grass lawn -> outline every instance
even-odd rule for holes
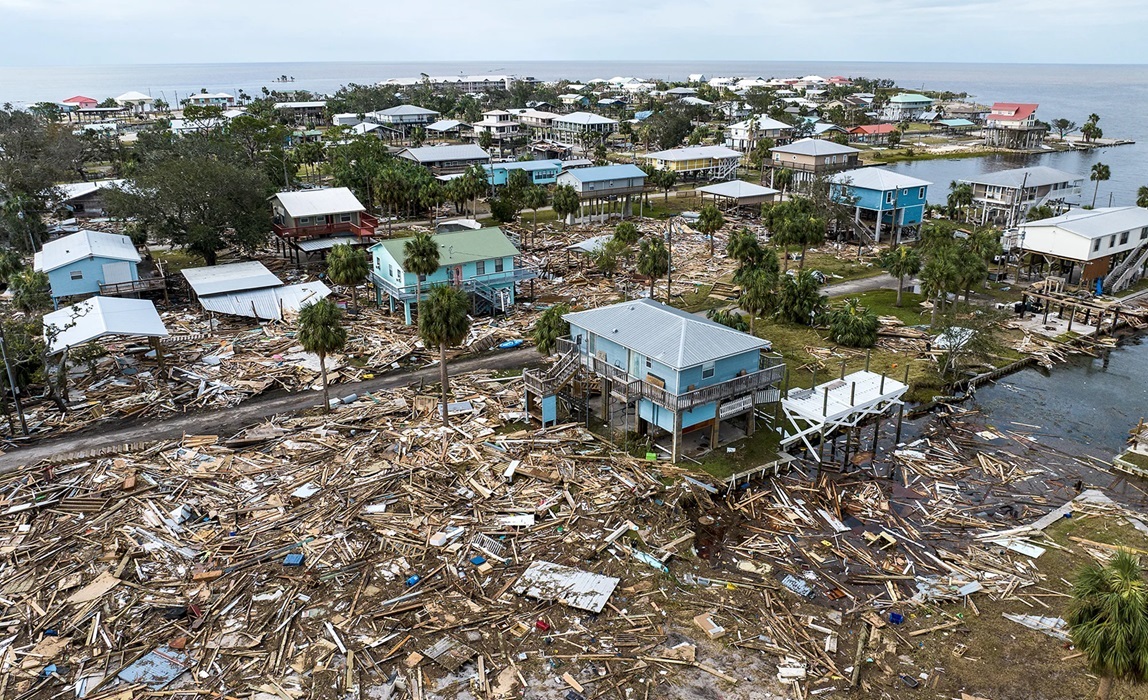
[[[1128,288],[1113,295],[1119,298],[1125,297],[1138,292],[1148,289],[1148,277],[1147,277],[1140,280]]]
[[[858,260],[855,255],[840,257],[832,252],[812,251],[806,251],[805,269],[818,270],[830,278],[828,283],[872,277],[880,274],[884,271],[871,259],[864,259]],[[791,260],[791,267],[798,264]],[[795,252],[800,251],[795,246]]]
[[[918,692],[921,697],[961,697],[961,692],[982,698],[1038,699],[1088,698],[1094,696],[1098,681],[1088,673],[1084,657],[1072,657],[1077,652],[1058,640],[1001,617],[1003,613],[1064,617],[1069,601],[1070,582],[1082,566],[1095,560],[1071,537],[1140,549],[1148,549],[1148,539],[1120,517],[1104,516],[1067,518],[1050,527],[1045,533],[1059,548],[1051,547],[1035,561],[1020,555],[1011,556],[1018,566],[1033,564],[1045,580],[1002,601],[983,595],[973,596],[980,615],[961,605],[948,605],[934,609],[931,618],[919,613],[896,632],[903,639],[913,631],[963,618],[964,624],[954,630],[928,633],[910,640],[908,651],[916,668],[928,670],[935,685],[928,693]],[[1113,685],[1112,699],[1146,698],[1146,688],[1119,682]],[[952,653],[957,643],[968,646],[962,657]]]
[[[157,262],[162,261],[165,272],[169,275],[173,275],[177,274],[184,269],[204,266],[205,262],[202,257],[180,249],[161,250],[153,249],[151,251],[153,257]]]
[[[694,466],[717,478],[726,478],[732,475],[770,462],[776,459],[779,451],[780,436],[763,421],[759,421],[755,434],[751,437],[744,438],[728,445],[722,446],[702,457],[700,466]],[[693,463],[683,462],[681,466]],[[727,452],[731,447],[735,452]]]

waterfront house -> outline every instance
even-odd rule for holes
[[[855,209],[854,221],[865,226],[873,239],[879,242],[883,239],[883,232],[889,232],[888,240],[896,245],[916,233],[923,219],[927,200],[927,190],[930,182],[898,173],[879,167],[867,167],[837,173],[830,176],[830,180],[833,184],[833,196],[840,201],[850,201]]]
[[[115,98],[115,102],[122,107],[138,114],[145,113],[153,111],[154,103],[154,99],[150,96],[137,91],[130,91]]]
[[[560,341],[558,349],[563,358],[546,370],[529,370],[523,373],[528,415],[547,426],[559,422],[560,399],[574,412],[590,401],[585,397],[581,403],[570,394],[569,386],[578,374],[595,378],[600,389],[601,417],[607,423],[621,423],[624,430],[644,435],[653,430],[670,434],[672,460],[677,461],[683,452],[683,435],[699,432],[710,449],[717,446],[722,423],[745,416],[744,428],[736,436],[754,434],[756,405],[778,401],[784,366],[780,358],[763,354],[771,349],[770,342],[649,299],[640,299],[565,315],[571,334]]]
[[[934,100],[926,96],[913,93],[901,93],[891,97],[881,112],[881,118],[885,121],[897,122],[908,121],[916,121],[920,119],[922,114],[931,110]]]
[[[770,148],[770,164],[774,174],[779,169],[785,169],[791,172],[794,186],[800,188],[805,187],[816,178],[847,169],[857,167],[859,150],[850,146],[839,144],[830,140],[807,138],[785,145]]]
[[[1069,284],[1078,284],[1089,290],[1100,287],[1107,293],[1123,290],[1143,276],[1148,258],[1148,209],[1130,206],[1088,210],[1075,209],[1055,217],[1020,224],[1016,240],[1023,254],[1028,256],[1029,272],[1038,269],[1043,272],[1047,266],[1049,272],[1064,279]]]
[[[134,282],[139,279],[138,264],[141,260],[141,256],[128,236],[87,230],[82,230],[56,240],[47,242],[34,256],[33,269],[47,274],[50,285],[50,293],[54,303],[63,298],[101,294],[101,285],[111,285]]]
[[[980,224],[993,224],[1011,228],[1023,219],[1032,207],[1046,205],[1056,209],[1064,209],[1079,203],[1084,177],[1045,166],[1033,166],[989,173],[959,181],[971,185],[973,190],[973,218]]]
[[[764,116],[756,116],[728,126],[727,143],[730,147],[747,154],[755,148],[759,139],[768,138],[772,139],[777,143],[782,143],[792,135],[794,129],[792,125]]]
[[[848,138],[851,142],[870,144],[883,144],[888,142],[890,134],[897,132],[897,125],[890,123],[861,125],[853,127],[848,130]]]
[[[476,144],[460,144],[456,145],[446,145],[426,146],[414,148],[406,148],[397,153],[398,157],[408,159],[425,167],[436,175],[443,175],[461,173],[473,165],[485,165],[491,163],[491,157],[486,151]]]
[[[595,137],[603,140],[618,129],[618,121],[607,117],[588,112],[575,112],[557,117],[552,122],[552,135],[554,139],[564,144],[581,144],[587,137]]]
[[[588,204],[592,211],[596,204],[601,214],[606,202],[622,201],[622,218],[631,214],[631,198],[642,193],[645,186],[647,175],[641,168],[632,164],[616,164],[613,165],[567,169],[558,175],[557,184],[571,186],[577,192],[582,203],[582,214]]]
[[[998,102],[993,104],[989,113],[985,118],[985,125],[982,131],[986,146],[1011,149],[1036,149],[1041,147],[1048,128],[1037,120],[1036,115],[1039,104],[1021,103],[1006,103]]]
[[[218,93],[200,93],[189,96],[186,101],[187,104],[197,106],[217,106],[225,108],[233,107],[236,103],[236,97],[227,93],[220,92]]]
[[[316,125],[324,121],[327,102],[319,100],[317,101],[291,101],[274,103],[274,108],[288,123],[297,124]]]
[[[438,246],[440,266],[434,273],[420,277],[403,269],[406,258],[405,245],[410,238],[385,239],[371,247],[372,260],[371,275],[379,304],[385,295],[393,313],[397,302],[402,305],[406,325],[412,324],[411,310],[421,284],[422,298],[426,297],[432,287],[447,284],[457,287],[468,293],[474,313],[506,312],[515,302],[515,284],[536,277],[534,270],[518,265],[519,251],[498,227],[434,234],[432,238]]]
[[[561,160],[554,159],[550,160],[538,160],[495,163],[483,166],[487,173],[488,181],[493,187],[507,185],[511,171],[520,170],[526,172],[530,179],[530,184],[543,186],[555,183],[564,166]]]
[[[374,216],[369,214],[351,190],[345,187],[278,192],[269,199],[272,208],[273,228],[278,244],[289,246],[297,253],[310,254],[328,250],[335,245],[342,243],[356,243],[363,239],[370,239],[375,235],[378,222]]]
[[[655,169],[674,172],[683,178],[708,180],[710,181],[735,179],[738,165],[742,156],[742,152],[721,146],[689,146],[650,153],[640,156],[641,160]]]
[[[98,101],[93,98],[77,95],[64,100],[59,103],[73,109],[88,109],[97,107]]]

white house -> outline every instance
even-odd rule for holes
[[[758,139],[771,138],[777,141],[786,139],[792,134],[794,126],[765,116],[757,116],[731,125],[728,129],[728,146],[742,152],[751,152],[756,146]]]
[[[888,103],[881,112],[881,118],[886,121],[898,122],[903,121],[911,121],[919,119],[924,112],[929,111],[935,101],[927,96],[913,93],[901,93],[890,98]]]
[[[1055,217],[1021,224],[1016,238],[1023,252],[1041,258],[1070,283],[1078,283],[1092,289],[1100,279],[1106,292],[1119,291],[1141,277],[1148,258],[1148,209],[1130,206],[1089,210],[1077,209]]]

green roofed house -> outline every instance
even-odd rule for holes
[[[913,93],[902,93],[891,97],[881,114],[881,120],[893,122],[914,121],[921,119],[922,115],[932,107],[934,100],[926,96]]]
[[[515,303],[515,287],[517,282],[535,278],[535,270],[518,265],[519,250],[498,227],[435,234],[431,237],[439,247],[440,268],[421,279],[421,288],[423,299],[434,286],[450,284],[470,294],[473,314],[505,312]],[[385,239],[371,247],[372,259],[371,278],[376,290],[376,302],[381,304],[383,295],[388,296],[391,312],[395,310],[396,302],[403,304],[405,324],[412,324],[411,307],[417,296],[419,281],[414,274],[405,270],[405,244],[410,238]]]

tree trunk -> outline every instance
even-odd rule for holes
[[[352,301],[352,305],[356,310],[358,309],[357,300],[357,284],[351,284]]]
[[[1094,190],[1094,195],[1091,206],[1094,210],[1098,193],[1098,189],[1100,180],[1097,178],[1096,183]]]
[[[654,294],[655,277],[651,276],[650,281],[650,291],[649,296],[652,301],[655,301]]]
[[[1113,681],[1112,677],[1107,674],[1101,677],[1096,696],[1097,700],[1107,700],[1110,694]]]
[[[446,358],[446,344],[440,344],[440,378],[442,398],[442,419],[444,427],[448,425],[448,399],[449,391]]]
[[[324,400],[324,413],[330,413],[331,407],[329,396],[328,381],[325,365],[325,353],[319,353],[320,367]]]
[[[780,246],[783,262],[783,274],[786,274],[788,271],[788,245],[784,246]]]
[[[904,275],[900,275],[898,278],[898,285],[895,306],[900,308],[902,305],[902,299],[903,283]]]
[[[749,331],[750,335],[754,335],[754,326],[756,314],[750,311],[749,316]]]
[[[801,249],[801,259],[799,262],[799,271],[803,271],[804,267],[805,260],[807,247],[807,244],[803,243]]]
[[[668,194],[669,190],[668,188],[664,190],[664,200],[668,205]]]

